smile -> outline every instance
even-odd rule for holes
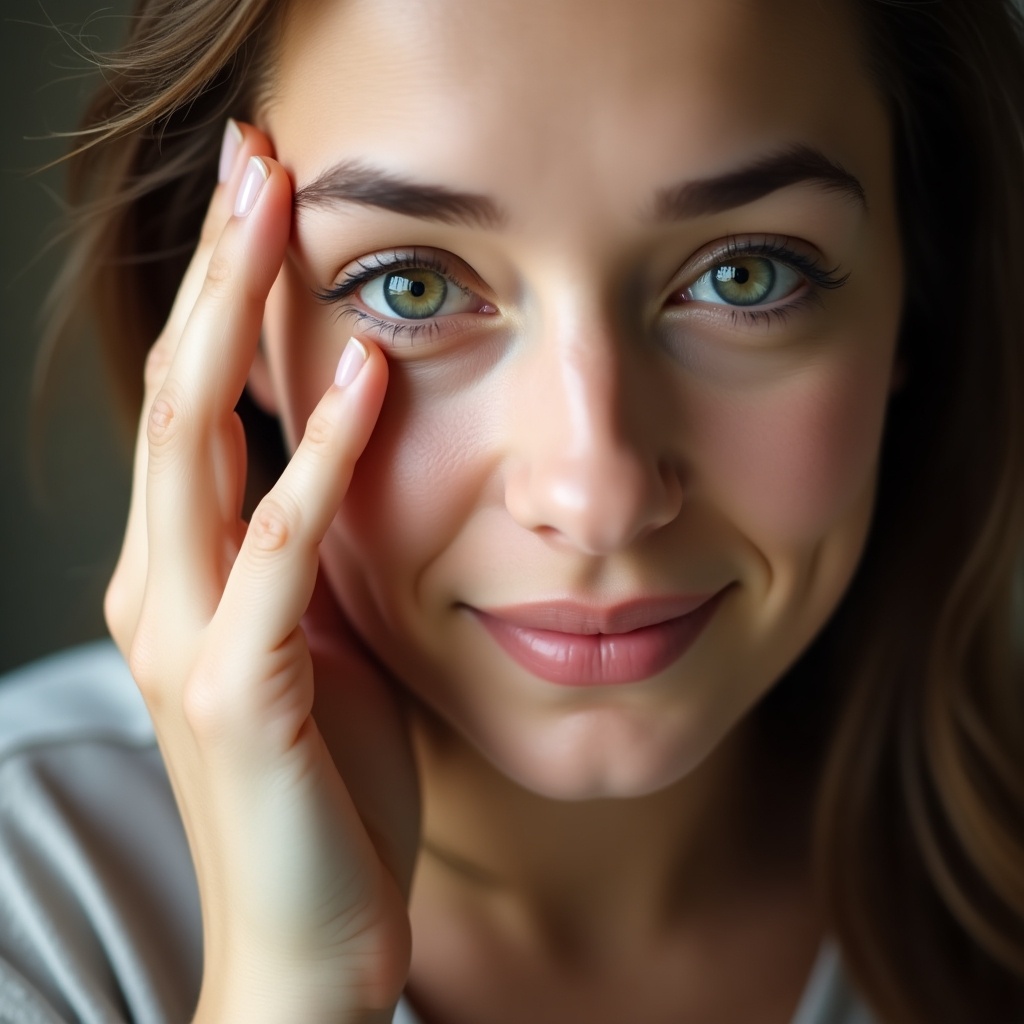
[[[728,587],[714,594],[657,599],[643,599],[604,609],[569,601],[513,606],[485,610],[471,609],[479,621],[507,655],[533,675],[559,685],[581,687],[626,684],[645,680],[667,669],[685,653],[711,621]]]

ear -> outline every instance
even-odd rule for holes
[[[272,385],[269,367],[266,356],[264,346],[261,342],[257,349],[256,354],[247,379],[246,390],[249,395],[261,410],[272,416],[279,416],[279,409]]]

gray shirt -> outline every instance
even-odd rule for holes
[[[186,840],[146,708],[119,653],[110,642],[97,642],[50,657],[0,678],[0,1024],[182,1024],[189,1020],[197,999],[201,973],[201,924],[196,883]],[[828,942],[821,949],[792,1024],[872,1024],[872,1020],[845,981],[836,947]],[[410,1007],[403,1000],[395,1014],[394,1024],[417,1024]]]

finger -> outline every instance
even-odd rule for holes
[[[163,385],[154,400],[147,422],[148,462],[146,501],[147,540],[150,570],[146,588],[147,604],[152,593],[158,608],[168,608],[196,626],[206,623],[216,607],[223,581],[219,572],[225,541],[214,451],[232,449],[231,441],[217,435],[234,432],[233,409],[242,390],[258,343],[267,294],[282,264],[290,230],[291,184],[286,173],[274,160],[251,157],[238,192],[249,203],[243,210],[237,206],[211,254],[199,296],[187,321]]]
[[[274,157],[274,150],[268,137],[250,125],[229,120],[225,128],[221,153],[222,175],[212,195],[201,230],[198,244],[180,285],[161,340],[166,336],[172,354],[190,313],[200,294],[210,258],[224,228],[232,217],[234,201],[251,156]]]
[[[128,517],[121,549],[104,601],[105,619],[113,639],[126,656],[137,625],[148,568],[146,501],[148,462],[147,424],[149,411],[169,369],[183,324],[199,290],[215,243],[231,214],[231,198],[237,190],[247,159],[252,155],[270,154],[272,149],[269,139],[252,127],[229,120],[225,128],[220,159],[220,180],[213,193],[204,222],[199,242],[176,298],[167,324],[147,356],[144,379],[144,396],[136,439]],[[244,463],[241,470],[244,490]]]
[[[218,577],[226,581],[244,537],[245,525],[242,519],[246,486],[247,464],[247,448],[244,427],[240,416],[233,411],[224,429],[216,432],[215,470],[220,518],[223,533],[222,552],[222,570]]]
[[[223,474],[218,476],[222,520],[226,527],[234,528],[240,521],[242,516],[247,478],[247,446],[244,426],[238,413],[232,411],[225,434],[226,449],[224,453]]]
[[[348,490],[354,467],[368,440],[380,410],[387,379],[387,363],[379,349],[366,342],[366,361],[355,380],[343,388],[332,384],[309,418],[305,433],[280,478],[257,507],[227,583],[213,625],[214,630],[242,630],[255,641],[254,650],[273,651],[292,634],[309,605],[317,574],[319,547]],[[358,342],[350,341],[342,360],[350,356]]]

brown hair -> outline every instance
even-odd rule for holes
[[[864,3],[863,8],[875,70],[892,108],[908,292],[900,345],[908,364],[908,384],[892,405],[884,450],[880,493],[870,543],[839,627],[833,664],[849,673],[844,701],[819,792],[817,830],[819,871],[847,962],[887,1021],[1024,1021],[1024,661],[1019,634],[1024,543],[1024,308],[1019,289],[1024,276],[1024,25],[1013,3],[943,0],[937,3]]]
[[[803,768],[820,769],[814,829],[818,881],[831,926],[855,981],[883,1020],[909,1024],[1024,1021],[1024,653],[1014,625],[1022,619],[1021,571],[1024,560],[1024,156],[1024,23],[1012,0],[858,0],[872,69],[892,111],[908,287],[900,346],[910,375],[889,411],[875,520],[859,572],[831,622],[756,713],[790,742],[809,737]],[[84,119],[71,169],[75,241],[58,287],[52,338],[63,338],[75,312],[91,305],[127,408],[137,414],[145,352],[160,330],[193,247],[214,178],[224,117],[250,117],[265,97],[277,17],[285,5],[273,0],[143,0],[122,53],[102,59],[106,80]]]

